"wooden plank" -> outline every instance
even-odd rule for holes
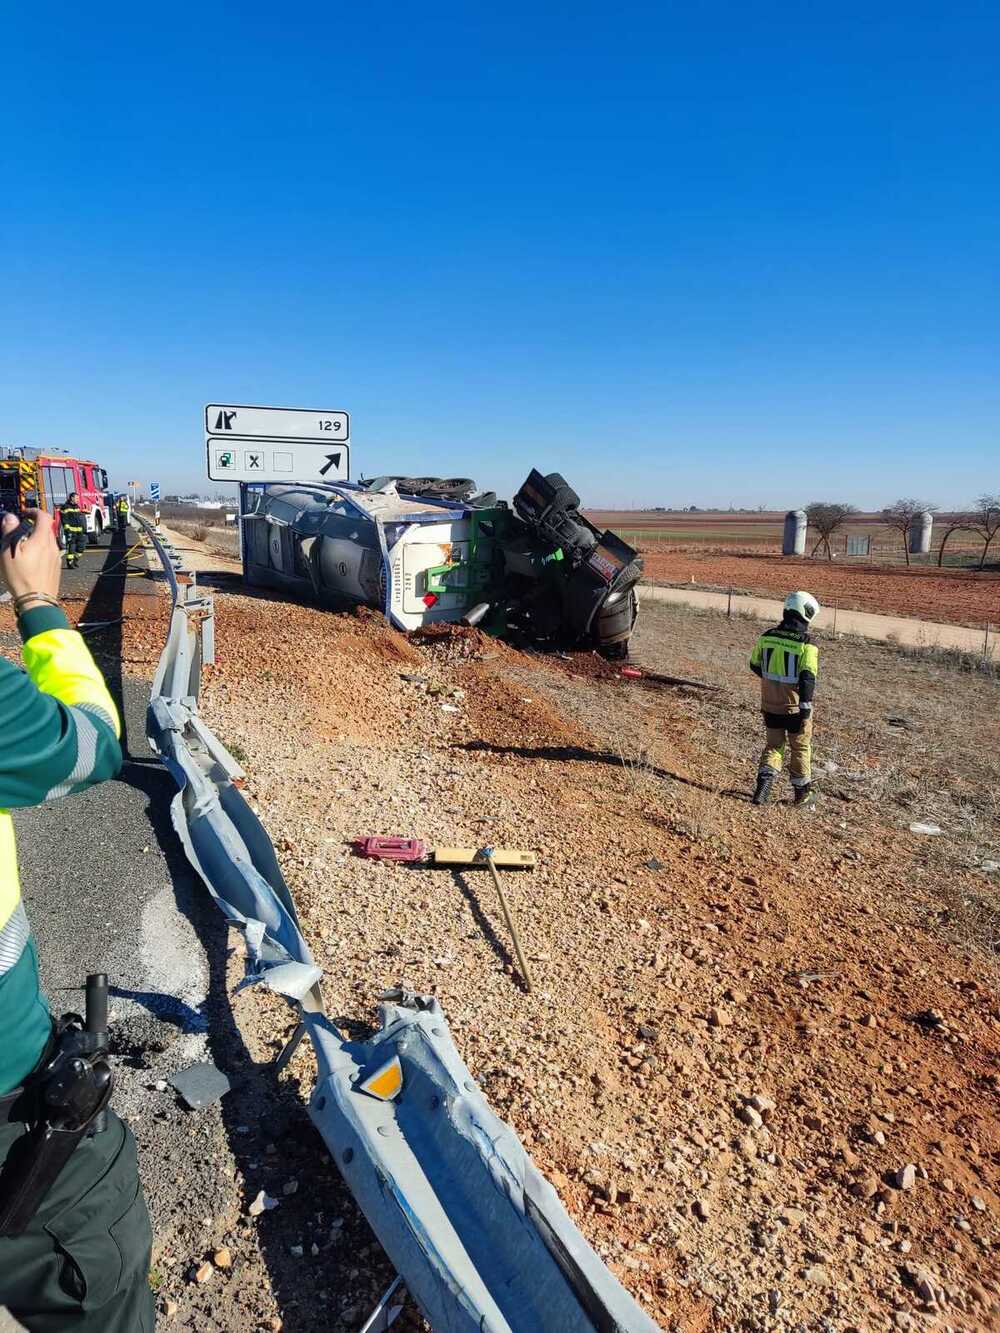
[[[469,847],[444,846],[435,848],[433,854],[434,863],[440,865],[487,865],[480,855],[480,849]],[[493,859],[496,866],[504,869],[519,868],[534,868],[537,860],[535,853],[516,849],[494,848]]]

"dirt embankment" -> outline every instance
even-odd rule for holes
[[[783,596],[793,587],[805,587],[827,605],[838,604],[844,608],[980,627],[1000,623],[1000,574],[943,568],[901,567],[889,570],[877,566],[846,564],[818,560],[748,555],[724,555],[694,552],[659,551],[652,547],[644,552],[645,576],[655,582],[696,585],[723,589],[730,588],[772,596]]]
[[[997,1278],[997,1001],[983,957],[943,934],[938,889],[945,874],[954,900],[982,890],[982,873],[921,842],[849,782],[804,819],[782,803],[764,814],[746,805],[753,711],[748,685],[729,695],[698,688],[707,668],[683,622],[646,617],[638,649],[644,662],[679,683],[627,685],[603,662],[526,657],[469,631],[407,642],[370,613],[347,617],[251,597],[220,598],[218,666],[207,675],[204,714],[249,769],[248,793],[273,836],[342,1021],[371,1021],[377,991],[395,982],[440,996],[460,1049],[497,1110],[512,1122],[588,1237],[665,1329],[889,1328],[989,1329],[1000,1317]],[[523,994],[498,909],[483,878],[357,861],[348,840],[374,833],[532,848],[540,857],[536,872],[506,878],[536,976],[536,992]],[[296,1329],[342,1328],[345,1303],[357,1304],[357,1285],[305,1212],[296,1243],[318,1246],[323,1278],[304,1263]],[[273,1017],[247,1038],[255,1056],[275,1034]],[[724,720],[743,707],[750,731],[729,738]],[[310,1186],[312,1210],[323,1212],[323,1183]],[[308,1083],[310,1057],[303,1051],[292,1069]]]

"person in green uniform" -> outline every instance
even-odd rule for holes
[[[32,510],[33,532],[0,553],[0,578],[13,596],[23,648],[24,670],[0,657],[0,1043],[0,1206],[12,1179],[8,1166],[22,1156],[39,1108],[36,1072],[51,1055],[53,1030],[51,1014],[40,987],[35,947],[20,889],[11,808],[32,806],[67,796],[115,776],[121,767],[120,724],[115,705],[81,635],[71,628],[58,603],[60,556],[50,515]],[[153,1299],[148,1283],[152,1230],[139,1180],[135,1142],[130,1130],[109,1110],[105,1129],[81,1140],[53,1184],[41,1198],[35,1215],[20,1234],[0,1234],[0,1303],[31,1333],[154,1333]],[[5,515],[0,537],[14,533],[19,519]]]
[[[128,524],[130,513],[129,501],[125,494],[121,494],[118,498],[116,504],[116,511],[117,529],[119,533],[124,534]]]
[[[60,507],[61,521],[66,543],[66,568],[74,568],[79,562],[80,555],[85,549],[87,544],[86,521],[85,512],[80,508],[78,495],[74,490]]]

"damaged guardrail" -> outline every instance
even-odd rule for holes
[[[276,1065],[283,1066],[304,1034],[312,1041],[319,1070],[308,1111],[350,1189],[407,1288],[437,1333],[654,1333],[657,1328],[586,1242],[510,1127],[494,1115],[457,1051],[437,1000],[396,989],[381,996],[381,1028],[369,1041],[348,1041],[325,1013],[318,969],[302,934],[295,908],[267,833],[236,787],[243,770],[197,715],[201,663],[212,660],[213,604],[197,587],[195,576],[176,572],[176,552],[137,514],[164,568],[172,594],[171,626],[152,686],[147,736],[178,784],[171,817],[186,854],[226,918],[241,928],[246,938],[248,981],[261,981],[296,1004],[300,1022]]]

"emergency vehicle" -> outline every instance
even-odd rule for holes
[[[110,503],[107,473],[100,465],[90,460],[78,459],[61,450],[46,450],[17,446],[0,448],[0,509],[21,512],[24,508],[39,507],[56,516],[61,504],[75,491],[85,515],[88,534],[98,537],[113,525]]]

